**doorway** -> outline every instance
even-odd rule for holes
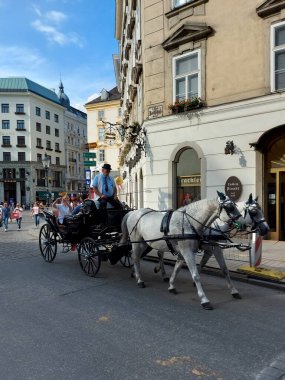
[[[267,145],[267,150],[265,154],[265,184],[264,188],[265,192],[265,215],[270,228],[269,239],[274,240],[285,240],[285,135],[283,129],[283,137],[279,131],[279,136],[271,139]]]

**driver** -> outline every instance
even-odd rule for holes
[[[95,200],[96,204],[99,204],[99,209],[104,209],[107,207],[107,203],[111,204],[115,209],[122,209],[122,206],[118,199],[117,194],[117,190],[114,179],[110,175],[111,165],[105,163],[102,167],[102,173],[96,175],[94,179],[92,184],[94,189],[95,195]]]

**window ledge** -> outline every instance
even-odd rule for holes
[[[55,149],[55,152],[61,153],[63,151]]]
[[[46,147],[46,150],[50,151],[54,151],[52,150],[54,149]]]
[[[37,145],[36,148],[40,149],[44,149],[44,147],[40,146]]]
[[[26,129],[24,128],[16,128],[16,131],[26,131]]]
[[[12,147],[12,145],[10,144],[2,144],[1,147],[6,147],[4,148]]]
[[[174,17],[175,16],[180,13],[180,12],[185,10],[189,8],[198,6],[207,2],[209,0],[195,0],[189,3],[184,4],[178,7],[176,7],[172,9],[164,15],[168,18]]]
[[[26,144],[17,144],[16,147],[26,147]]]
[[[25,115],[27,113],[23,112],[15,112],[15,115]]]

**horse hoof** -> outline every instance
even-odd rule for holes
[[[173,289],[169,289],[169,291],[171,294],[175,294],[175,295],[179,293],[177,291],[174,287]]]
[[[169,282],[169,278],[168,277],[164,277],[163,280],[165,282]]]
[[[193,282],[193,285],[196,289],[196,285],[195,282]]]
[[[135,276],[133,271],[130,276],[132,278],[136,277]]]
[[[144,282],[140,282],[139,284],[138,282],[138,286],[141,288],[145,288],[145,286]]]
[[[203,308],[203,309],[208,310],[213,310],[213,307],[210,302],[206,302],[201,304]]]
[[[155,266],[154,270],[154,274],[155,272],[157,274],[159,271]]]
[[[236,299],[242,299],[241,295],[239,293],[235,293],[231,295],[233,296],[232,297]]]

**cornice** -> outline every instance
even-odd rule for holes
[[[262,18],[263,18],[274,15],[278,13],[283,9],[285,9],[285,0],[268,0],[263,3],[263,4],[256,8],[257,15]]]

